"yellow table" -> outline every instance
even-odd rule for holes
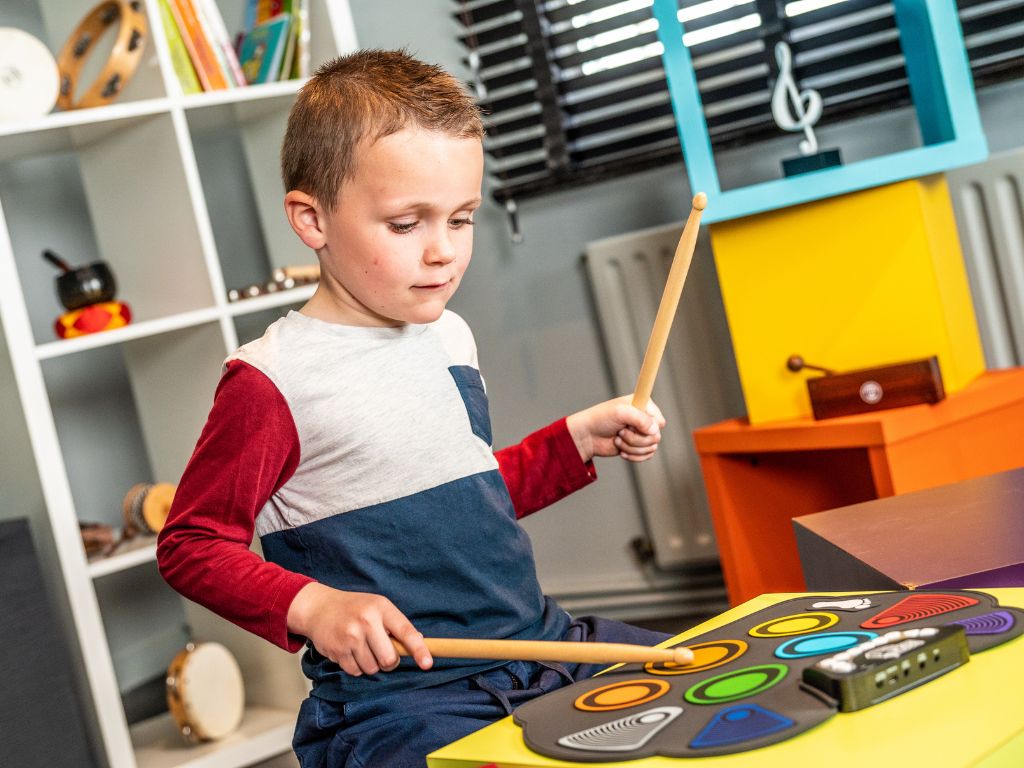
[[[683,768],[689,764],[752,768],[799,768],[816,765],[822,768],[868,768],[881,765],[935,768],[978,766],[985,768],[1019,768],[1024,765],[1024,638],[1018,638],[1003,645],[972,656],[967,665],[883,703],[853,713],[838,713],[821,725],[784,742],[751,751],[724,756],[697,758],[653,758],[612,763],[573,763],[550,759],[532,752],[524,745],[520,729],[509,717],[432,753],[427,760],[429,768],[476,768],[493,763],[500,768],[548,768],[558,766],[582,766],[614,768]],[[694,637],[800,594],[763,594],[671,639],[666,645]],[[1024,608],[1024,588],[984,589],[1002,604]]]

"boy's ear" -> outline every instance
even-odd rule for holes
[[[306,193],[296,190],[292,190],[286,193],[284,200],[286,215],[292,228],[307,247],[318,251],[326,245],[326,234],[323,227],[325,223],[324,216],[315,199]]]

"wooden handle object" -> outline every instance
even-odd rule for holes
[[[634,407],[645,409],[650,399],[655,379],[665,348],[672,323],[692,259],[698,233],[701,215],[707,203],[707,194],[699,193],[693,197],[692,208],[677,246],[642,364],[632,401]]]
[[[504,640],[441,638],[424,638],[425,644],[434,657],[461,658],[609,664],[622,663],[671,663],[677,665],[686,665],[693,662],[693,652],[685,646],[667,649],[620,643],[597,643],[583,642]],[[392,638],[393,645],[401,656],[412,656],[403,644]]]

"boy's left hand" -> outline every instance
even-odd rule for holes
[[[646,412],[631,405],[632,395],[626,395],[596,405],[567,417],[566,424],[584,463],[596,456],[619,456],[629,461],[638,462],[645,461],[653,456],[661,439],[661,429],[667,423],[654,401],[648,403]]]

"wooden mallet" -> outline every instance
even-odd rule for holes
[[[692,208],[677,246],[649,340],[633,396],[632,406],[644,410],[650,400],[656,375],[665,349],[670,330],[693,256],[702,213],[707,203],[707,194],[697,193],[692,200]]]
[[[607,664],[624,663],[669,663],[677,665],[686,665],[693,662],[693,652],[685,647],[664,649],[631,644],[617,643],[475,639],[459,638],[425,638],[424,642],[433,656],[448,658],[537,661]],[[393,645],[401,656],[412,656],[403,644],[392,638]]]

